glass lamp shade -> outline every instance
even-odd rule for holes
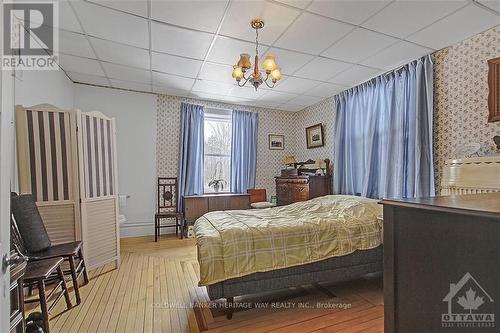
[[[268,74],[272,71],[277,68],[276,62],[275,59],[276,58],[275,55],[271,54],[270,54],[266,56],[264,61],[262,65],[262,69],[266,71]]]
[[[243,54],[240,54],[240,58],[238,62],[237,66],[241,68],[243,72],[251,68],[250,55],[245,53],[241,53]]]
[[[237,80],[235,81],[239,81],[243,78],[244,74],[241,67],[237,66],[233,66],[233,68],[232,77]]]
[[[291,156],[286,156],[285,159],[284,164],[287,165],[292,165],[296,163],[297,163],[295,157],[290,155]]]
[[[281,79],[282,75],[281,77],[280,67],[276,67],[275,69],[271,71],[270,76],[270,77],[274,83],[275,82]]]

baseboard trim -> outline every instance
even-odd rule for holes
[[[127,222],[120,225],[120,238],[138,237],[143,236],[149,236],[154,235],[154,222],[147,222],[127,223]],[[170,234],[175,233],[175,228],[163,228],[161,231],[162,234]]]

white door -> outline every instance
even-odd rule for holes
[[[11,172],[13,160],[13,132],[14,88],[14,79],[9,71],[4,71],[0,70],[0,98],[1,102],[0,119],[0,255],[1,261],[0,266],[0,332],[9,332],[10,312],[10,296],[9,289],[10,281],[9,268],[6,261],[10,247],[10,194]],[[0,27],[3,27],[3,7],[0,5]],[[2,37],[0,37],[0,45],[3,45]]]

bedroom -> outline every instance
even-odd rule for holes
[[[495,332],[495,316],[478,320],[458,316],[498,314],[499,242],[500,200],[496,194],[472,194],[500,191],[500,59],[500,6],[496,0],[397,1],[271,0],[240,1],[74,0],[68,1],[2,2],[2,25],[0,211],[0,246],[4,268],[0,276],[4,291],[10,284],[12,293],[1,293],[1,331],[42,328],[44,332],[186,332],[190,331],[391,332]]]

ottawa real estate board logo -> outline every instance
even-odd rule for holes
[[[57,60],[59,39],[57,25],[58,27],[58,3],[50,1],[40,1],[32,2],[17,1],[13,2],[3,2],[3,22],[2,65],[2,69],[15,70],[58,70]]]
[[[441,314],[441,321],[442,327],[459,328],[490,328],[495,327],[494,300],[470,273],[466,273],[457,283],[451,283],[449,293],[444,297],[443,302],[447,303],[447,312]]]

